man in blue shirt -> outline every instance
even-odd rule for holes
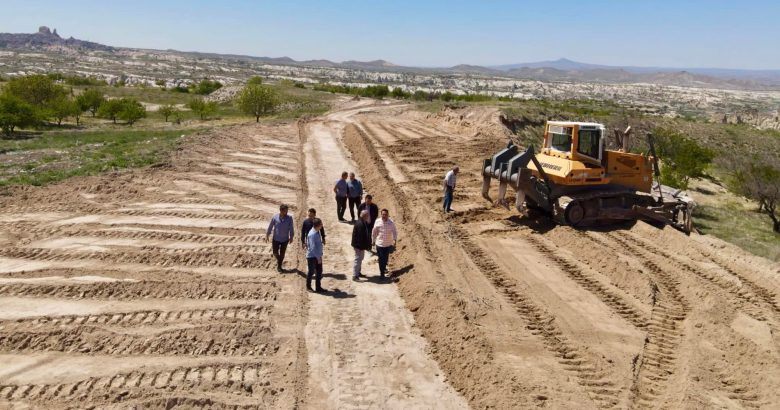
[[[347,204],[348,192],[347,178],[348,174],[347,172],[343,172],[340,179],[336,181],[333,191],[335,193],[337,205],[337,215],[339,221],[345,221],[344,216],[346,209]]]
[[[294,239],[294,225],[292,216],[288,215],[288,205],[281,204],[279,213],[274,215],[271,220],[267,229],[265,240],[267,242],[273,232],[272,248],[273,254],[277,261],[277,271],[282,273],[282,266],[285,255],[287,244]]]
[[[349,175],[349,179],[347,180],[348,190],[348,197],[349,205],[348,205],[351,216],[351,219],[354,224],[355,221],[355,212],[358,208],[361,202],[363,193],[363,187],[361,181],[355,178],[355,173],[350,171]]]
[[[308,246],[306,255],[308,267],[307,280],[307,290],[319,293],[326,291],[321,286],[321,281],[323,270],[323,245],[320,233],[322,226],[322,221],[316,217],[313,221],[313,228],[308,232],[307,241]],[[315,289],[312,289],[311,284],[313,277],[316,284]]]

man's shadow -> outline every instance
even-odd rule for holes
[[[356,297],[356,295],[348,293],[338,288],[334,288],[330,289],[327,289],[322,292],[313,294],[317,295],[328,296],[337,299],[343,299],[352,298]],[[323,273],[322,278],[329,278],[339,280],[346,280],[346,275],[338,273]],[[301,270],[296,268],[290,272],[296,273],[303,278],[306,279],[307,275],[307,272]]]
[[[366,281],[371,283],[378,284],[388,284],[398,282],[400,277],[412,270],[414,268],[414,264],[410,264],[401,268],[390,271],[386,277],[374,276],[366,277]]]

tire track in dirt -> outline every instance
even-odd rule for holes
[[[195,250],[185,249],[173,249],[150,247],[133,252],[124,252],[74,251],[38,248],[8,248],[0,250],[0,256],[11,258],[41,261],[62,261],[89,260],[118,263],[141,263],[156,266],[187,266],[249,267],[269,269],[275,262],[272,255],[268,254],[267,249],[246,245],[217,245],[212,247]]]
[[[495,287],[527,322],[527,327],[533,334],[541,339],[546,349],[557,358],[559,364],[576,378],[577,382],[599,408],[614,408],[619,406],[621,392],[608,377],[608,372],[599,368],[589,355],[567,338],[555,323],[555,318],[533,302],[527,295],[525,291],[500,268],[485,251],[471,240],[469,234],[462,228],[451,224],[448,228],[452,236],[469,256],[480,272],[492,282]]]
[[[0,326],[5,330],[13,328],[28,330],[41,326],[54,326],[61,327],[65,326],[94,325],[126,326],[141,325],[157,325],[183,323],[199,323],[220,321],[253,320],[261,320],[269,316],[272,309],[271,305],[259,305],[255,303],[219,308],[207,309],[209,308],[180,310],[139,310],[128,312],[104,313],[100,314],[78,315],[46,316],[12,320],[0,320]]]
[[[524,235],[519,237],[533,247],[546,258],[551,261],[565,274],[584,289],[593,294],[614,312],[637,328],[643,329],[647,327],[649,319],[645,314],[632,307],[632,303],[628,302],[622,294],[603,283],[587,271],[591,270],[579,262],[564,255],[539,235],[534,235],[533,239]]]
[[[114,398],[108,402],[121,400],[128,396],[138,396],[162,394],[168,395],[174,392],[188,392],[194,390],[213,392],[222,392],[244,397],[249,397],[272,404],[277,391],[271,384],[267,370],[269,366],[264,361],[235,364],[219,364],[189,367],[180,367],[163,370],[139,370],[119,373],[109,376],[93,377],[70,383],[34,384],[16,385],[10,384],[0,385],[0,399],[11,401],[23,401],[55,403],[64,399],[81,401],[88,400],[102,400],[107,397]]]
[[[732,303],[747,314],[761,321],[768,321],[773,315],[771,304],[748,289],[743,288],[732,282],[724,279],[715,274],[707,272],[689,263],[683,261],[679,258],[652,244],[645,240],[639,238],[632,234],[620,232],[620,236],[634,245],[648,250],[654,254],[663,256],[668,262],[677,266],[683,271],[689,272],[702,279],[708,283],[716,286],[727,294]]]
[[[675,277],[653,261],[653,255],[643,248],[633,245],[615,233],[609,232],[604,235],[619,244],[622,249],[630,251],[631,255],[641,259],[652,279],[653,292],[652,299],[652,311],[650,321],[647,327],[647,337],[641,353],[637,355],[634,361],[634,379],[631,389],[631,401],[634,406],[645,407],[656,407],[663,398],[670,376],[676,373],[678,366],[677,360],[679,347],[685,337],[682,327],[690,308],[688,303],[679,290],[680,282]]]
[[[131,216],[143,216],[147,215],[177,217],[192,219],[210,219],[233,220],[241,220],[254,221],[268,218],[268,214],[232,212],[231,211],[219,212],[211,212],[207,211],[201,212],[193,212],[173,210],[137,209],[114,209],[116,210],[104,211],[103,214],[117,214]]]
[[[55,297],[71,299],[135,299],[140,298],[173,299],[179,298],[208,300],[213,299],[238,299],[273,300],[278,292],[278,285],[273,282],[247,282],[229,281],[217,282],[213,281],[189,282],[154,281],[142,281],[140,282],[115,282],[71,285],[17,284],[0,285],[0,296],[41,297]]]
[[[700,254],[732,276],[736,278],[754,294],[761,298],[769,307],[775,315],[780,314],[780,304],[777,300],[777,294],[761,286],[754,281],[748,278],[743,274],[739,273],[738,270],[733,267],[728,263],[714,254],[705,250],[695,247],[696,252]]]
[[[278,206],[284,203],[284,202],[261,195],[254,192],[250,192],[246,190],[200,178],[193,176],[181,175],[176,178],[182,180],[184,180],[197,185],[203,185],[215,190],[227,192],[231,193],[251,199],[251,200],[260,201]],[[294,205],[288,204],[291,210],[294,211]]]
[[[156,331],[152,328],[141,334],[122,334],[123,329],[109,326],[93,326],[88,323],[75,327],[35,331],[16,331],[12,333],[0,334],[0,351],[14,353],[52,351],[75,354],[143,355],[238,356],[263,356],[275,354],[279,348],[278,342],[273,340],[270,326],[243,321],[235,324],[217,323],[178,329]],[[133,331],[143,330],[145,323],[142,322],[133,327]]]

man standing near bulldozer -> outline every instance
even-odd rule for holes
[[[445,176],[443,182],[444,188],[443,209],[445,213],[451,212],[452,211],[451,207],[453,199],[455,186],[456,186],[456,179],[459,172],[459,166],[454,166]]]

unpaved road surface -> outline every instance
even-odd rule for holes
[[[506,136],[492,108],[419,113],[404,104],[345,101],[327,116],[296,124],[226,126],[190,139],[166,166],[91,178],[81,178],[45,188],[18,189],[0,201],[0,407],[37,408],[448,408],[778,408],[780,385],[780,267],[715,239],[639,223],[586,232],[553,225],[543,216],[520,217],[511,211],[489,207],[479,196],[481,159],[504,145]],[[375,256],[366,259],[362,281],[351,282],[351,225],[336,222],[332,185],[344,170],[354,170],[381,207],[388,208],[399,227],[399,246],[391,261],[392,280],[380,281]],[[275,272],[269,245],[262,240],[267,222],[281,203],[290,204],[298,226],[306,208],[315,207],[326,226],[324,295],[304,291],[305,260],[298,239],[289,248],[284,274]],[[461,166],[453,213],[441,214],[441,178],[454,163]]]

